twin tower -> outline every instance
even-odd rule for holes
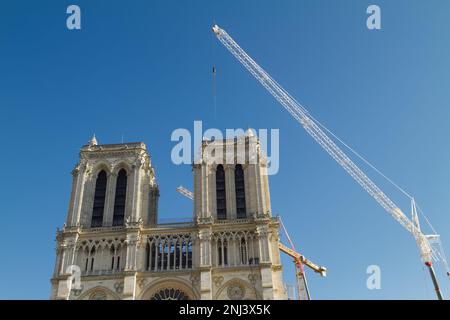
[[[279,235],[279,221],[272,216],[266,162],[265,157],[261,154],[258,140],[249,130],[245,136],[228,140],[203,141],[200,160],[193,164],[194,180],[193,218],[191,222],[158,223],[158,203],[160,192],[147,148],[144,143],[98,144],[95,137],[86,145],[81,148],[79,162],[72,172],[73,178],[68,214],[63,229],[57,232],[56,262],[52,279],[51,299],[138,299],[175,300],[218,299],[286,299],[278,247]]]

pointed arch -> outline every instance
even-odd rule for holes
[[[90,259],[90,262],[88,257],[88,261],[87,259],[89,265],[88,268],[89,266],[89,271],[94,271],[94,266],[95,258],[96,248],[97,247],[93,246],[90,251],[89,255]]]
[[[222,266],[227,266],[228,264],[228,240],[225,238],[220,238],[217,242],[217,264],[219,267]]]
[[[216,197],[217,219],[220,220],[225,220],[227,217],[226,196],[225,181],[225,174],[224,170],[223,165],[218,165],[216,169]]]
[[[119,296],[111,290],[105,287],[101,286],[97,286],[97,287],[92,288],[81,294],[78,300],[120,300],[120,296]]]
[[[176,277],[170,277],[163,279],[157,280],[149,284],[142,290],[140,295],[138,299],[143,300],[151,300],[159,297],[155,296],[162,291],[171,290],[173,289],[174,291],[178,290],[184,293],[186,300],[199,300],[200,295],[192,285],[192,283],[182,278]]]
[[[113,222],[113,226],[122,226],[124,223],[125,209],[127,189],[127,171],[122,168],[118,173],[116,184],[115,199],[114,203]]]
[[[120,170],[124,169],[127,172],[131,172],[132,170],[132,164],[127,160],[120,160],[120,161],[114,164],[114,168],[112,172],[113,173],[118,174]]]
[[[108,176],[111,172],[111,163],[104,159],[102,159],[95,163],[93,167],[93,171],[92,171],[94,176],[98,176],[98,175],[101,171],[105,171],[107,175]]]
[[[101,227],[103,222],[104,209],[105,205],[106,192],[107,180],[107,175],[105,170],[101,170],[97,176],[95,189],[93,209],[92,214],[91,223],[91,227]]]
[[[235,167],[235,189],[236,205],[236,209],[237,219],[244,219],[247,217],[246,208],[245,189],[245,185],[244,172],[241,164],[237,164]]]

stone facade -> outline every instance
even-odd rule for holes
[[[259,142],[253,135],[249,134],[237,140],[203,141],[200,161],[193,165],[194,179],[194,209],[192,222],[158,224],[158,206],[159,190],[145,143],[128,143],[108,145],[98,145],[95,138],[81,148],[79,161],[72,173],[73,177],[72,190],[65,228],[57,232],[56,262],[52,280],[51,299],[282,299],[286,299],[278,247],[279,233],[279,222],[271,213],[269,189],[264,158],[259,150]],[[239,144],[248,151],[253,146],[256,152],[253,158],[240,159],[228,151],[235,149]],[[223,155],[224,163],[209,161],[211,147],[216,150],[225,148]]]

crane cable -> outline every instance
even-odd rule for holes
[[[328,133],[344,146],[352,153],[358,158],[371,168],[382,177],[407,197],[411,201],[415,201],[414,197],[412,196],[391,179],[382,172],[348,144],[340,138],[333,132],[324,125],[310,114],[308,110],[301,105],[297,100],[288,93],[289,97],[295,101],[299,105],[303,107],[302,110],[303,111],[324,130]],[[446,275],[450,277],[450,268],[448,264],[442,243],[439,238],[437,241],[437,249],[435,246],[434,254],[436,255],[436,259],[440,261],[445,269]],[[418,204],[416,203],[417,208],[419,212],[424,219],[426,223],[434,234],[438,234],[432,225],[428,218]]]
[[[211,38],[211,45],[210,50],[211,54],[212,66],[212,93],[214,112],[214,120],[216,120],[217,116],[217,90],[216,71],[215,54],[214,47],[216,42],[214,38],[216,37],[212,33]],[[213,24],[215,26],[215,22],[214,13],[212,18]]]
[[[287,93],[289,97],[297,103],[307,115],[314,121],[323,129],[349,150],[358,158],[371,168],[382,177],[408,198],[412,201],[415,201],[414,197],[412,196],[391,179],[384,174],[364,157],[350,146],[333,132],[311,115],[309,111],[305,108],[293,97],[288,93]],[[450,268],[447,261],[443,247],[442,242],[438,238],[436,251],[433,250],[437,258],[443,265],[447,275],[450,277]],[[418,204],[416,203],[417,208],[419,212],[433,233],[438,234],[434,228],[428,218]]]
[[[310,118],[314,120],[318,125],[332,136],[344,146],[349,150],[358,158],[371,168],[402,193],[412,201],[415,201],[414,197],[407,192],[391,179],[384,174],[377,168],[359,153],[350,146],[333,132],[324,125],[310,114],[306,109],[304,109]],[[439,238],[437,245],[438,246],[436,254],[438,259],[443,265],[447,275],[450,277],[450,268],[447,261],[442,243]],[[426,223],[434,234],[438,234],[431,223],[428,218],[418,204],[416,203],[417,208],[420,214],[424,219]]]
[[[308,289],[306,277],[304,268],[302,263],[303,262],[294,260],[296,275],[296,279],[299,285],[300,285],[298,277],[299,277],[297,267],[300,271],[303,282],[303,288],[306,293],[307,297],[308,300],[312,300]],[[294,244],[282,220],[280,215],[278,215],[278,218],[281,226],[287,239],[290,244],[292,249],[296,251],[295,245]],[[298,288],[300,290],[298,294],[298,298],[300,301],[300,296],[301,290],[299,286]]]
[[[285,235],[293,250],[296,251],[295,246],[289,235],[287,230],[281,218],[282,217],[278,215],[278,216],[280,223],[281,226],[285,234]]]
[[[391,179],[384,174],[378,169],[359,153],[351,147],[325,126],[311,115],[309,112],[307,112],[309,117],[315,121],[318,125],[332,136],[349,150],[362,161],[376,172],[390,183],[402,193],[411,200],[413,200],[413,197]]]
[[[213,76],[212,82],[213,80],[212,87],[213,100],[214,108],[214,119],[216,119],[217,115],[217,100],[216,83],[216,67],[217,66],[213,65],[212,70],[212,78]]]

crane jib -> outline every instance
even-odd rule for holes
[[[421,258],[425,261],[431,261],[431,247],[426,238],[414,224],[384,192],[352,161],[336,144],[315,122],[309,115],[309,112],[300,104],[285,90],[264,70],[222,29],[215,25],[213,31],[219,40],[233,55],[266,89],[302,126],[305,130],[336,162],[371,196],[398,222],[415,237],[420,252]]]

